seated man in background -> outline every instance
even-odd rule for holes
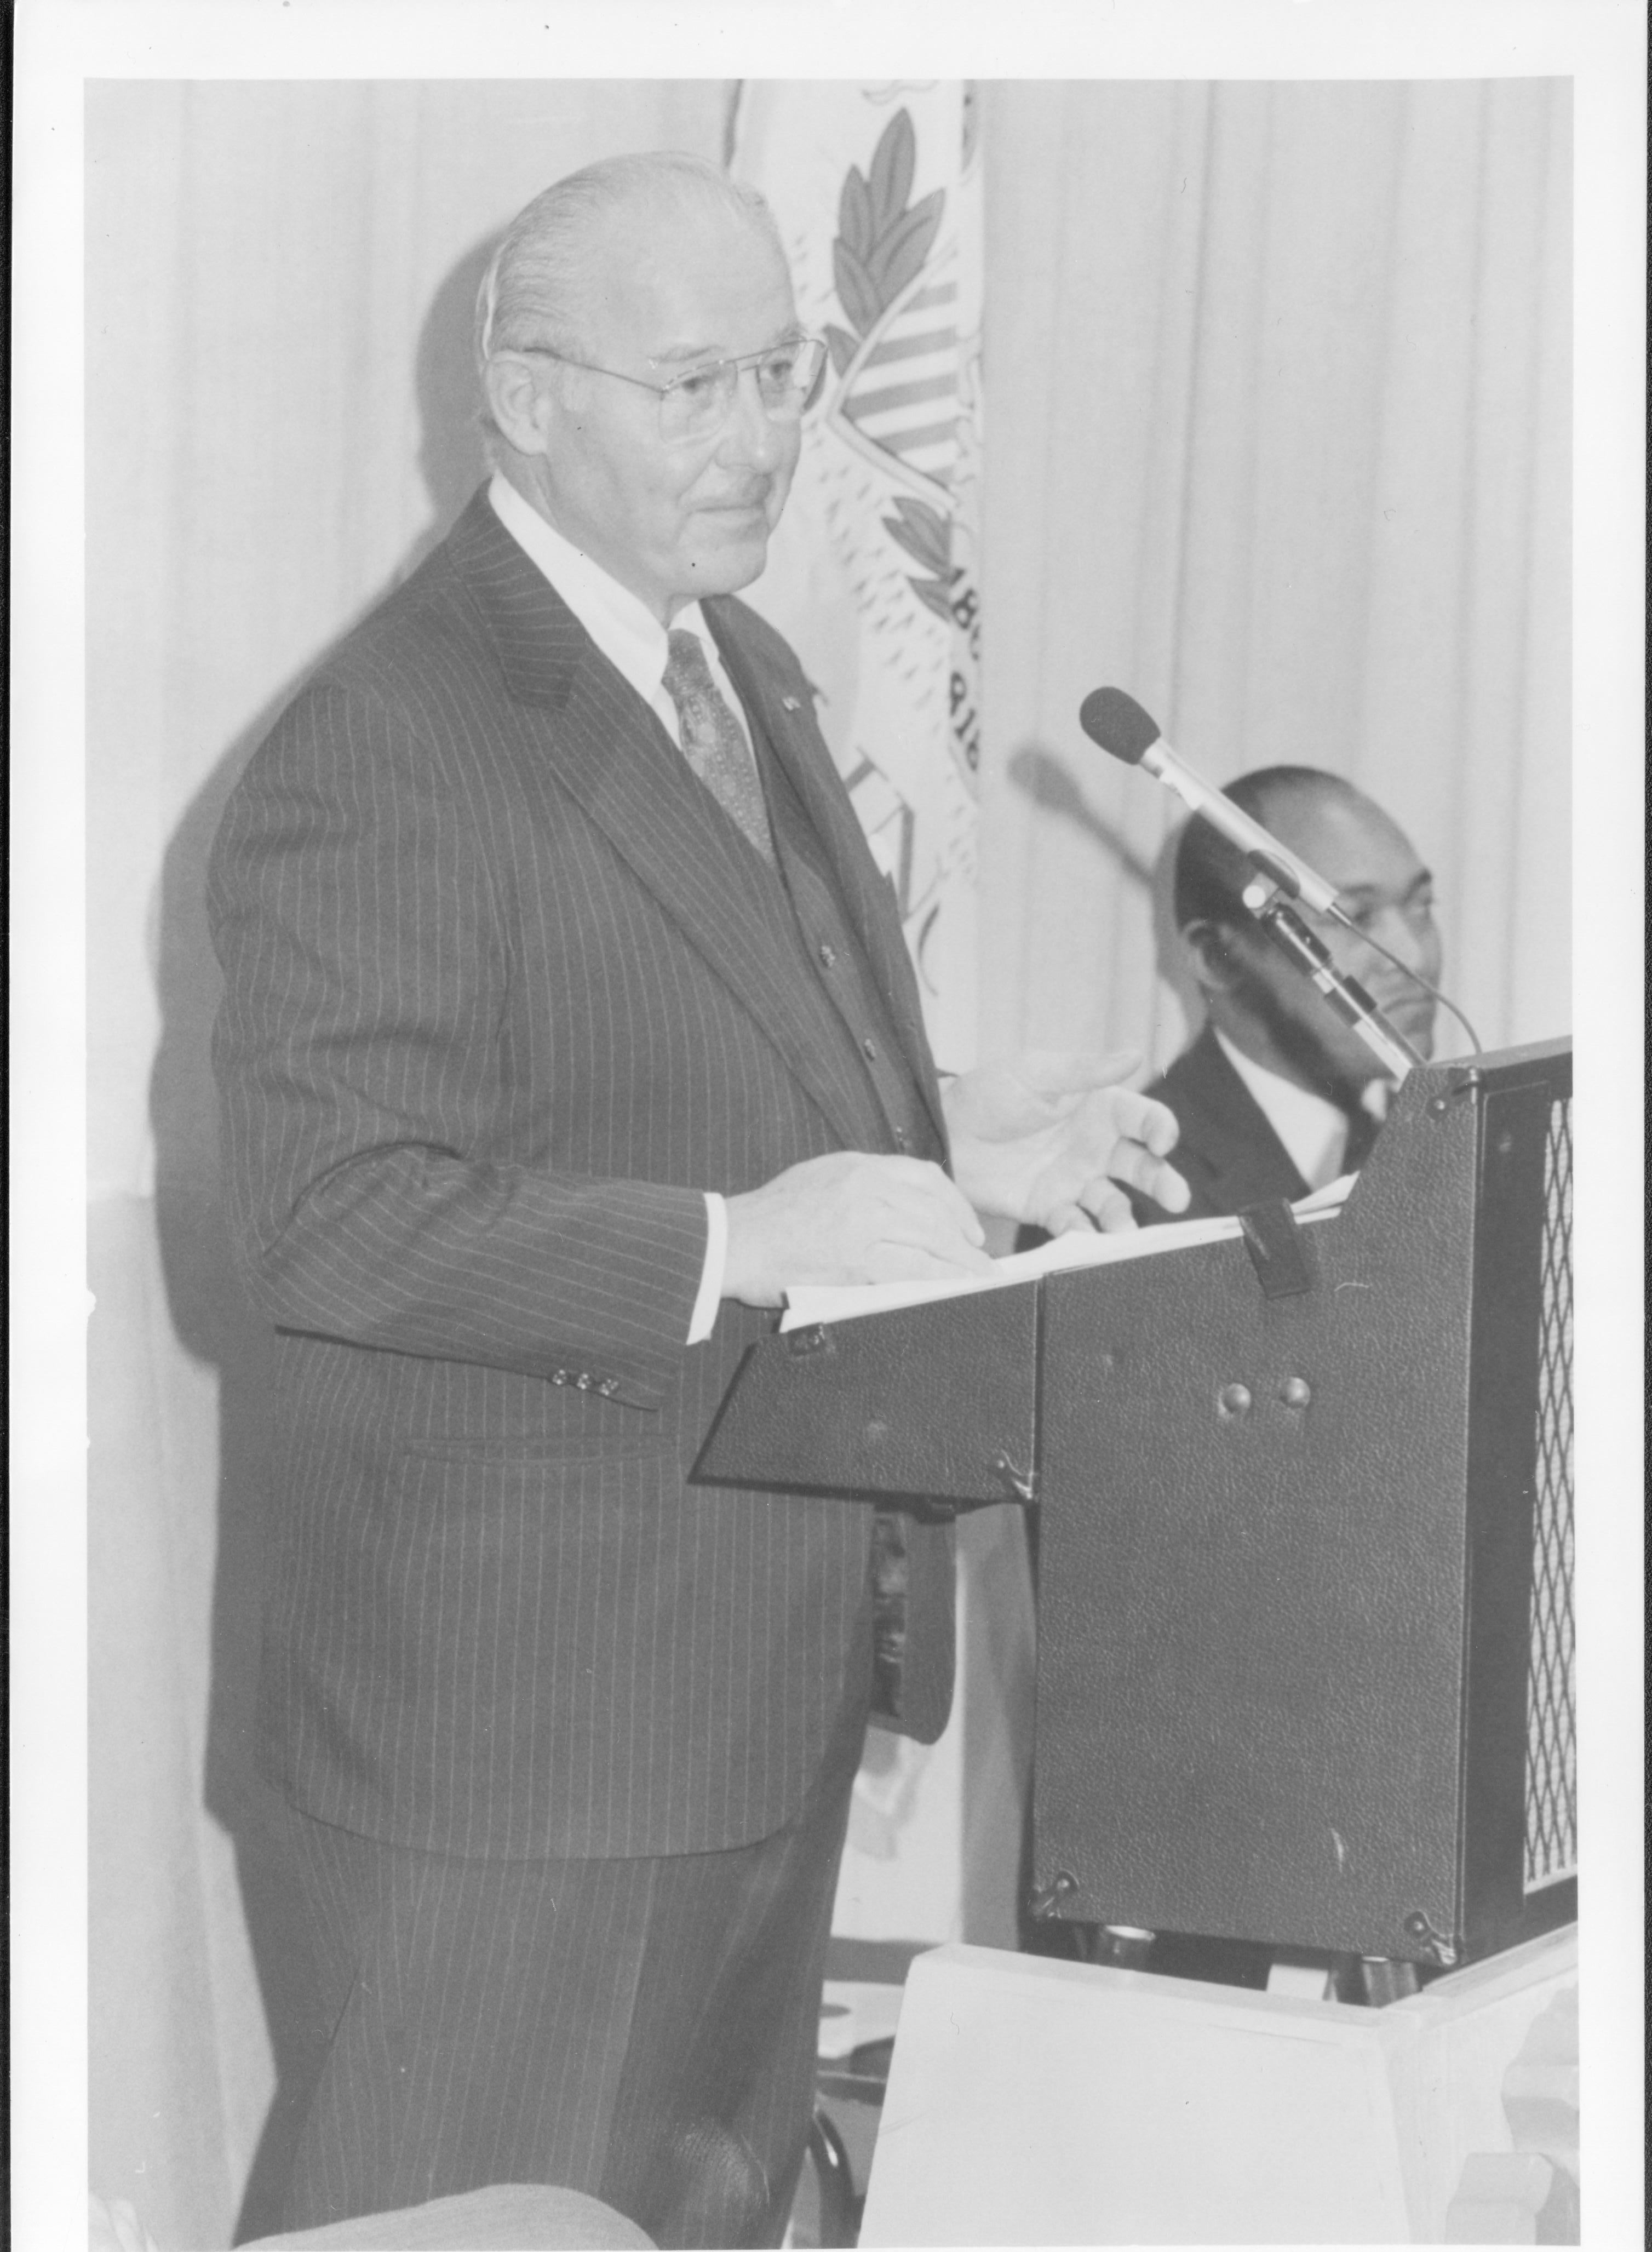
[[[1193,1192],[1184,1217],[1231,1213],[1270,1196],[1295,1199],[1361,1164],[1385,1115],[1390,1084],[1378,1059],[1274,943],[1241,901],[1253,869],[1237,849],[1204,819],[1193,818],[1181,837],[1175,870],[1174,913],[1206,1004],[1204,1028],[1147,1093],[1172,1109],[1181,1128],[1176,1164]],[[1433,985],[1440,977],[1440,942],[1433,915],[1433,879],[1404,833],[1379,807],[1343,778],[1315,768],[1283,766],[1255,770],[1232,782],[1223,793],[1333,885],[1351,920]],[[1340,970],[1363,984],[1400,1032],[1425,1056],[1432,1053],[1434,1001],[1382,955],[1343,928],[1299,907]],[[1137,1199],[1137,1218],[1149,1223],[1174,1216],[1146,1199]]]

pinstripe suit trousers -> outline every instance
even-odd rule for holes
[[[754,1845],[699,1853],[603,1859],[469,1860],[379,1844],[291,1811],[292,1846],[318,1952],[321,2063],[283,2208],[284,2228],[308,2228],[500,2182],[541,2182],[583,2190],[626,2213],[663,2246],[778,2245],[802,2165],[811,2111],[822,1972],[851,1787],[862,1749],[871,1675],[868,1620],[825,1761],[796,1818]]]

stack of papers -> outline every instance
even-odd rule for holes
[[[1241,1236],[1238,1217],[1225,1215],[1113,1233],[1087,1230],[1068,1232],[1034,1249],[997,1259],[991,1275],[941,1281],[841,1286],[805,1286],[788,1291],[781,1331],[850,1319],[947,1298],[1036,1281],[1050,1274],[1123,1260],[1160,1255],[1192,1246]],[[1334,1218],[1345,1200],[1356,1177],[1347,1175],[1296,1202],[1291,1209],[1305,1222]]]

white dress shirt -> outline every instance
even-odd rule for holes
[[[681,749],[680,716],[662,680],[669,656],[667,631],[642,601],[554,528],[502,474],[496,472],[489,489],[489,500],[501,521],[541,571],[600,649],[660,719],[674,743]],[[677,614],[671,629],[692,630],[703,643],[714,682],[751,740],[741,704],[697,601]]]
[[[496,472],[489,487],[489,501],[504,527],[533,561],[601,651],[659,718],[674,743],[682,747],[677,709],[663,685],[669,652],[666,629],[639,599],[557,531],[502,474]],[[725,1199],[715,1192],[704,1192],[709,1230],[705,1262],[686,1341],[691,1346],[710,1338],[721,1297],[727,1255],[727,1214]],[[692,630],[703,643],[714,681],[743,727],[746,725],[739,701],[697,601],[677,615],[673,628]]]
[[[1310,1191],[1323,1187],[1341,1175],[1348,1138],[1348,1120],[1343,1111],[1328,1099],[1264,1067],[1236,1047],[1218,1029],[1214,1032],[1218,1043],[1266,1117]],[[1388,1087],[1379,1081],[1369,1084],[1361,1097],[1362,1104],[1380,1124],[1385,1114]]]

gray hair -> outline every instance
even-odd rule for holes
[[[475,327],[475,351],[479,374],[496,353],[543,343],[576,354],[590,349],[583,324],[603,219],[625,206],[682,208],[695,205],[720,209],[760,227],[784,256],[773,212],[759,191],[732,180],[715,163],[684,151],[657,151],[619,156],[598,161],[555,183],[528,204],[510,223],[497,245],[479,287]]]

